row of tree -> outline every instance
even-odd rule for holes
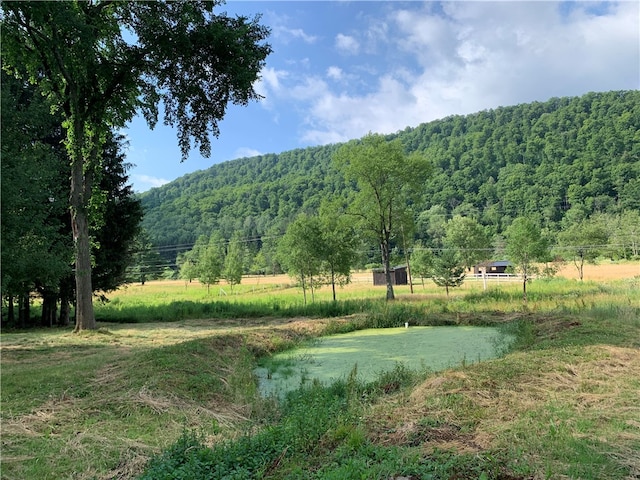
[[[321,285],[331,285],[334,302],[336,298],[336,286],[349,283],[362,241],[353,223],[345,213],[331,209],[327,203],[318,215],[301,214],[289,226],[285,234],[278,243],[277,258],[284,271],[296,278],[303,291],[305,305],[308,291],[314,296],[314,290]],[[582,280],[585,262],[594,262],[604,251],[606,232],[603,225],[588,221],[561,234],[570,246],[551,248],[551,241],[531,219],[524,217],[515,220],[506,231],[499,255],[512,261],[514,271],[520,274],[523,281],[523,296],[526,301],[526,285],[533,275],[540,273],[551,275],[555,273],[554,267],[549,266],[541,273],[539,264],[559,262],[558,253],[572,258]],[[448,296],[449,289],[462,284],[468,271],[483,261],[497,256],[489,238],[477,222],[466,217],[456,216],[447,223],[443,249],[424,248],[417,244],[404,253],[404,258],[417,278],[433,280],[436,284],[445,288]],[[226,243],[218,233],[209,238],[200,237],[193,249],[179,256],[179,277],[189,282],[197,278],[208,287],[223,278],[233,287],[241,282],[242,275],[252,267],[245,243],[238,236]]]
[[[72,230],[68,209],[69,187],[69,160],[63,144],[62,117],[51,114],[48,101],[32,86],[2,72],[2,145],[1,260],[2,264],[1,279],[3,302],[6,307],[4,321],[11,325],[26,326],[30,324],[30,296],[37,293],[42,299],[43,305],[40,323],[46,325],[69,323],[75,295]],[[101,155],[102,168],[97,178],[90,212],[92,245],[93,284],[96,291],[109,291],[121,284],[131,261],[143,213],[139,200],[133,194],[126,175],[127,165],[123,158],[123,138],[110,132],[105,139]]]
[[[253,87],[271,47],[263,41],[270,32],[256,18],[238,17],[232,18],[215,12],[221,1],[181,2],[91,2],[77,1],[55,2],[1,2],[0,7],[2,70],[22,82],[21,88],[31,83],[46,100],[46,107],[58,115],[58,131],[64,146],[67,167],[61,170],[69,184],[63,193],[70,216],[73,258],[76,330],[97,328],[92,304],[97,274],[93,271],[97,252],[93,231],[107,218],[105,198],[100,182],[106,175],[105,152],[115,129],[121,128],[140,112],[152,127],[157,123],[160,103],[164,110],[164,123],[177,127],[182,158],[186,158],[193,142],[205,156],[209,156],[212,136],[219,135],[218,123],[224,116],[228,102],[243,105],[259,97]],[[21,148],[29,148],[33,133],[25,131],[14,152],[16,165],[22,160],[33,161],[29,152],[22,156]],[[36,255],[37,242],[33,241],[23,251]],[[5,161],[5,124],[3,120],[3,166]],[[3,277],[3,296],[11,295],[13,289],[7,291]],[[51,236],[47,235],[45,244],[40,250],[49,248]],[[7,237],[12,248],[17,239]],[[15,285],[17,280],[10,280],[7,285]],[[116,221],[109,228],[118,229]],[[28,276],[35,278],[37,271]]]
[[[411,208],[417,192],[430,173],[430,164],[420,155],[406,155],[399,140],[388,141],[380,135],[369,134],[360,140],[347,143],[335,152],[334,160],[345,173],[345,177],[357,184],[351,196],[325,199],[316,215],[302,213],[291,223],[278,243],[276,258],[284,270],[299,280],[306,301],[307,289],[312,293],[319,284],[331,284],[335,301],[335,286],[349,281],[350,273],[356,262],[358,249],[363,245],[377,244],[387,286],[387,299],[394,299],[391,267],[393,250],[398,247],[405,252],[414,249],[414,266],[419,277],[428,277],[448,289],[462,283],[465,272],[481,261],[492,257],[496,246],[492,242],[498,240],[498,248],[513,262],[523,279],[523,294],[526,301],[526,282],[536,270],[537,263],[551,261],[551,239],[532,218],[517,217],[501,236],[491,239],[486,230],[475,218],[456,215],[439,227],[439,248],[414,245],[416,222]],[[180,257],[181,276],[189,280],[196,277],[208,285],[225,277],[232,285],[239,282],[247,263],[237,253],[242,240],[237,234],[229,244],[226,258],[221,248],[225,240],[217,233],[207,241],[205,236],[197,242],[195,248]],[[560,245],[555,255],[573,259],[582,280],[584,264],[603,254],[609,243],[609,233],[605,215],[600,215],[572,223],[556,235]],[[638,212],[624,213],[624,222],[636,253],[638,237]]]
[[[401,141],[407,155],[417,152],[431,162],[431,175],[421,186],[411,207],[419,227],[415,232],[423,245],[437,248],[443,232],[439,225],[456,215],[475,218],[490,235],[502,235],[515,217],[530,216],[546,231],[559,232],[571,224],[601,213],[617,217],[629,211],[640,211],[640,91],[591,93],[580,96],[498,108],[464,116],[454,116],[431,122],[385,137]],[[141,195],[145,211],[144,225],[155,244],[163,248],[175,245],[193,244],[198,236],[218,231],[228,240],[235,231],[242,231],[245,238],[259,239],[283,234],[288,224],[300,213],[316,214],[325,197],[355,194],[356,183],[345,178],[345,171],[332,159],[341,145],[327,145],[230,161],[185,176]]]
[[[238,236],[233,237],[228,243],[218,234],[214,234],[208,239],[204,236],[200,237],[192,249],[178,256],[179,276],[189,282],[196,278],[206,285],[209,291],[211,285],[217,283],[221,278],[226,280],[231,287],[240,283],[244,272],[247,266],[248,252],[244,243]]]

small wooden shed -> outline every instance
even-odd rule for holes
[[[407,285],[408,283],[407,267],[403,265],[399,266],[391,267],[391,281],[392,285]],[[374,286],[382,285],[386,285],[386,280],[385,276],[384,269],[379,268],[377,269],[373,269],[373,282]]]
[[[478,275],[482,274],[483,270],[487,275],[494,274],[502,274],[506,273],[506,269],[513,264],[507,260],[501,260],[499,261],[489,261],[478,264],[474,266],[474,274]]]

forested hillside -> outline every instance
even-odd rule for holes
[[[401,139],[408,153],[419,150],[430,159],[434,168],[430,180],[425,184],[421,203],[415,206],[418,229],[415,236],[428,243],[425,225],[435,214],[449,218],[458,213],[476,218],[492,234],[502,233],[517,216],[530,215],[551,231],[558,231],[564,216],[578,220],[599,212],[615,214],[630,210],[640,210],[640,91],[615,91],[499,108],[464,116],[453,116],[407,129],[389,137]],[[141,199],[146,212],[143,223],[155,244],[167,251],[192,246],[198,236],[218,231],[227,239],[240,230],[246,240],[281,234],[298,212],[314,212],[323,198],[333,194],[348,194],[353,185],[347,184],[330,160],[338,145],[295,150],[230,161],[182,177],[164,186],[142,194]]]

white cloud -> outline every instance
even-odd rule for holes
[[[388,133],[455,113],[464,114],[498,106],[548,99],[554,96],[580,95],[590,91],[639,88],[640,51],[637,2],[612,3],[608,11],[594,15],[592,3],[576,3],[569,12],[563,12],[556,2],[454,2],[445,5],[444,12],[434,12],[430,6],[422,10],[399,10],[389,17],[389,38],[394,38],[397,55],[409,56],[417,68],[399,70],[391,62],[366,93],[338,93],[318,77],[307,77],[291,90],[292,97],[307,104],[303,140],[312,143],[331,143],[361,136],[370,131]],[[344,52],[357,52],[360,46],[356,38],[340,34],[336,38],[336,46]],[[326,71],[327,77],[335,79],[345,74],[341,68],[333,66]],[[391,51],[385,58],[394,57]],[[385,68],[382,61],[377,68]]]
[[[247,147],[239,147],[234,153],[234,158],[246,158],[258,156],[262,155],[262,152],[258,151],[258,150]]]
[[[405,83],[390,75],[386,75],[380,78],[377,91],[369,95],[357,96],[349,96],[345,94],[335,94],[330,91],[326,83],[317,80],[308,82],[315,87],[305,90],[311,103],[307,120],[308,127],[303,136],[304,141],[314,144],[334,143],[347,140],[361,136],[369,131],[380,132],[389,132],[398,130],[398,120],[405,117],[406,106],[415,103],[416,99]],[[412,124],[407,122],[402,127]]]
[[[293,100],[307,102],[312,102],[330,93],[328,86],[322,79],[313,76],[309,76],[304,78],[304,83],[295,86],[289,90],[289,94]]]
[[[357,39],[351,36],[345,35],[340,33],[336,35],[335,42],[335,46],[341,53],[351,55],[357,55],[360,49],[360,45]]]
[[[387,22],[383,19],[371,19],[368,27],[364,34],[364,48],[368,53],[373,54],[377,51],[380,45],[385,44],[389,42],[389,27]]]
[[[308,44],[312,44],[316,42],[318,38],[305,32],[303,28],[291,27],[288,25],[293,21],[289,15],[277,15],[272,12],[268,12],[272,29],[272,37],[286,44],[294,40],[301,40]]]
[[[280,79],[287,76],[287,72],[266,67],[261,71],[261,82],[265,84],[268,87],[274,90],[280,90]]]
[[[336,66],[330,66],[327,70],[326,76],[330,78],[336,80],[341,80],[344,76],[342,69]]]
[[[435,61],[441,61],[455,57],[456,36],[455,25],[449,19],[428,13],[405,10],[398,10],[391,18],[399,30],[399,35],[396,39],[396,43],[399,49],[412,53],[419,62],[425,67]]]
[[[275,68],[265,67],[260,71],[260,78],[254,86],[256,93],[262,97],[261,102],[262,106],[269,110],[273,110],[272,96],[278,96],[282,89],[282,81],[288,77],[289,73],[286,71],[273,69]],[[277,119],[277,116],[273,118]]]
[[[267,10],[265,13],[265,17],[271,28],[271,39],[276,40],[281,43],[286,45],[300,40],[307,44],[313,44],[317,42],[318,38],[317,36],[307,33],[304,29],[297,26],[290,26],[298,21],[287,14],[278,14],[271,10]]]
[[[170,182],[170,181],[165,179],[147,175],[141,174],[134,174],[133,178],[136,185],[136,191],[145,191],[151,188],[159,187]]]
[[[317,38],[316,36],[310,35],[300,28],[290,29],[283,27],[279,27],[279,33],[288,37],[295,39],[299,39],[305,42],[305,43],[312,44],[316,42]]]

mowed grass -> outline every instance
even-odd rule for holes
[[[290,425],[277,432],[291,444],[277,451],[251,443],[253,461],[265,454],[265,463],[252,478],[478,478],[633,478],[640,475],[640,285],[638,278],[600,283],[558,280],[531,282],[527,305],[522,304],[520,284],[491,284],[485,292],[480,284],[467,284],[448,299],[437,287],[416,285],[414,294],[400,286],[398,301],[387,304],[379,300],[385,290],[358,283],[338,290],[339,309],[330,300],[330,291],[324,287],[305,308],[300,289],[285,285],[241,285],[221,295],[195,284],[155,282],[118,291],[109,303],[97,309],[99,318],[112,318],[120,323],[101,323],[100,331],[77,335],[66,329],[2,333],[2,479],[136,478],[144,472],[150,460],[186,437],[184,432],[197,432],[198,441],[184,450],[221,446],[280,428],[290,416],[275,400],[260,398],[252,371],[259,359],[321,335],[371,326],[390,326],[406,318],[415,324],[498,324],[518,336],[517,348],[502,358],[420,377],[390,371],[374,390],[363,387],[347,401],[348,407],[331,410],[335,422],[305,426],[319,436],[310,444],[293,435]],[[174,302],[187,302],[201,318],[184,319],[169,307]],[[125,317],[147,309],[162,315],[154,322],[149,314],[128,324]],[[233,450],[241,459],[243,446]],[[315,418],[330,418],[317,410]]]

